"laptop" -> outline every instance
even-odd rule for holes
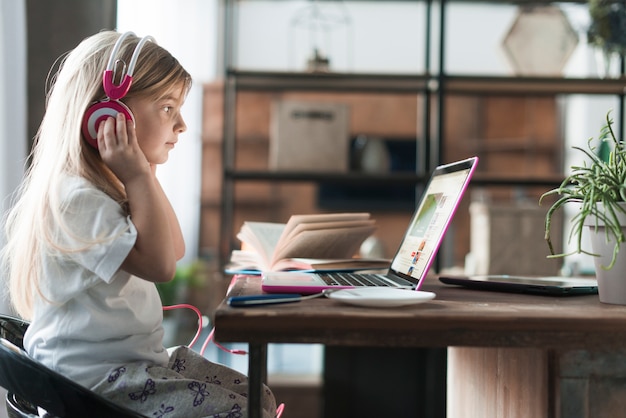
[[[540,294],[558,296],[575,295],[598,294],[597,279],[588,277],[535,276],[496,275],[454,276],[443,275],[438,278],[444,284],[461,286],[471,289],[493,291],[521,293]]]
[[[466,190],[477,165],[478,157],[473,157],[461,161],[438,166],[432,173],[403,238],[386,274],[380,274],[360,272],[326,272],[322,273],[288,272],[263,272],[261,282],[262,290],[267,293],[286,293],[315,294],[329,288],[351,288],[363,286],[381,286],[419,290],[421,285],[431,266],[455,212]]]

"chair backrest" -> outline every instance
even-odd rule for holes
[[[12,316],[8,315],[4,315],[0,314],[0,338],[4,338],[13,344],[23,349],[23,338],[26,331],[29,325],[28,322]]]
[[[43,409],[52,415],[62,418],[66,417],[70,418],[79,417],[104,418],[116,417],[123,418],[146,418],[145,416],[118,405],[95,393],[47,367],[30,357],[23,349],[23,335],[29,324],[11,316],[0,315],[0,386],[5,388],[9,392]]]

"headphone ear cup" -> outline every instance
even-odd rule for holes
[[[97,132],[100,123],[110,117],[115,118],[118,113],[123,113],[127,120],[132,120],[134,123],[134,117],[130,109],[123,103],[117,100],[106,100],[94,104],[87,109],[84,115],[82,123],[82,134],[85,140],[92,146],[97,149],[98,148],[97,139]]]

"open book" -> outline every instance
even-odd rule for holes
[[[376,229],[375,222],[368,213],[335,213],[329,214],[292,215],[286,224],[262,222],[244,222],[237,236],[242,243],[242,250],[233,250],[228,271],[256,270],[261,271],[302,270],[353,270],[387,268],[391,262],[387,259],[364,259],[355,257],[361,245]]]

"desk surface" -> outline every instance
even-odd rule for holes
[[[222,342],[278,343],[319,343],[329,345],[417,347],[471,346],[484,347],[601,348],[626,347],[626,307],[599,303],[598,295],[559,297],[527,295],[471,290],[440,284],[436,278],[428,278],[424,283],[422,290],[435,292],[437,296],[434,300],[418,305],[399,308],[369,308],[350,306],[335,300],[321,298],[294,303],[241,308],[232,308],[223,302],[215,313],[216,339]],[[229,296],[261,294],[259,277],[238,277]]]

